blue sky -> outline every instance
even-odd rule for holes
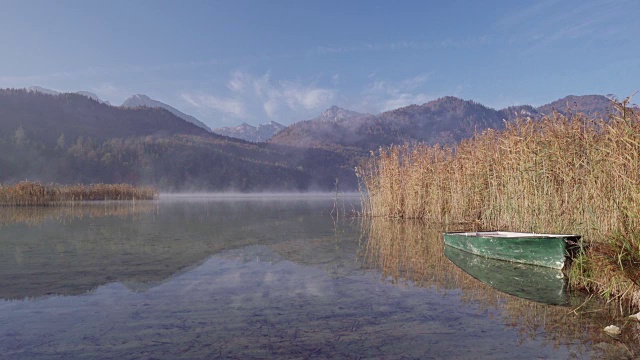
[[[430,1],[100,1],[0,1],[0,88],[38,85],[60,91],[90,91],[117,105],[133,94],[143,93],[195,116],[212,127],[276,121],[286,124],[314,117],[333,104],[356,111],[376,113],[411,104],[420,104],[449,94],[497,108],[518,104],[542,105],[567,95],[610,94],[625,97],[640,89],[640,1]]]

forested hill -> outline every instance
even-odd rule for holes
[[[178,117],[165,109],[144,107],[134,108],[121,108],[108,105],[76,93],[64,93],[53,95],[21,89],[0,89],[0,138],[14,135],[19,128],[25,137],[50,146],[56,144],[62,135],[65,142],[74,141],[79,137],[90,138],[98,142],[113,138],[123,138],[145,136],[168,136],[178,134],[206,136],[214,136],[205,130]]]
[[[64,94],[54,95],[22,90],[0,90],[0,183],[11,183],[23,180],[63,183],[125,183],[157,185],[161,191],[259,191],[274,190],[283,191],[332,190],[337,177],[344,189],[357,189],[354,168],[360,155],[357,151],[312,149],[302,151],[298,148],[260,143],[256,144],[211,133],[182,119],[163,109],[146,107],[126,108],[110,106],[77,94]]]

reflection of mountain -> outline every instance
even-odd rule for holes
[[[313,236],[332,238],[332,221],[328,214],[331,208],[331,199],[308,201],[271,199],[271,201],[161,201],[145,212],[134,212],[124,216],[122,212],[107,211],[105,217],[100,217],[100,206],[93,206],[78,210],[70,217],[65,215],[67,208],[53,208],[43,217],[38,213],[35,221],[27,221],[23,214],[19,219],[21,223],[4,225],[0,237],[0,298],[16,299],[54,294],[70,295],[83,293],[103,284],[119,281],[139,289],[145,288],[147,283],[160,283],[181,270],[200,263],[212,255],[224,250],[258,244],[267,246]]]
[[[105,285],[86,295],[0,302],[1,327],[0,350],[6,358],[50,359],[52,355],[58,358],[134,358],[183,359],[231,358],[240,359],[270,358],[285,359],[314,358],[431,358],[464,358],[472,352],[482,358],[495,358],[495,348],[501,349],[499,359],[511,359],[516,354],[529,358],[569,357],[569,348],[556,348],[539,338],[517,344],[517,329],[505,329],[504,323],[473,306],[464,306],[456,293],[442,294],[417,288],[404,288],[378,282],[375,278],[362,274],[339,278],[327,276],[325,271],[284,261],[265,246],[256,245],[226,252],[212,257],[198,266],[142,293],[134,293],[118,282]],[[572,342],[570,350],[584,351]]]

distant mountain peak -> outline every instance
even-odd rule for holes
[[[455,96],[449,95],[447,95],[434,100],[431,102],[436,102],[441,101],[439,102],[446,101],[465,102],[465,100],[461,98]]]
[[[271,121],[267,124],[260,124],[256,127],[259,129],[262,127],[263,128],[270,128],[283,129],[287,127],[275,121]]]
[[[458,97],[452,96],[444,96],[426,103],[422,106],[434,105],[445,104],[453,104],[457,105],[466,104],[473,104],[480,105],[484,107],[486,107],[485,106],[475,102],[472,100],[466,100]]]
[[[142,94],[136,94],[131,97],[131,98],[139,100],[152,100],[151,98],[146,95]]]
[[[332,106],[326,110],[325,109],[325,113],[329,112],[334,113],[344,109],[341,108],[336,105],[334,105]]]
[[[355,117],[362,116],[363,114],[353,111],[341,108],[335,105],[333,105],[322,113],[319,117],[313,120],[326,121],[331,121],[335,122]]]
[[[100,103],[108,105],[111,105],[109,101],[104,101],[98,97],[98,95],[94,93],[86,91],[78,91],[77,94],[85,96]]]
[[[135,94],[123,102],[122,107],[127,107],[131,108],[143,106],[154,108],[162,108],[181,118],[186,121],[191,123],[208,131],[212,131],[209,127],[199,120],[192,116],[184,113],[177,109],[169,105],[159,101],[151,98],[146,95],[142,94]]]
[[[547,114],[557,111],[563,113],[574,111],[579,111],[584,113],[589,116],[605,116],[611,112],[613,108],[611,100],[603,95],[584,95],[580,96],[572,95],[567,96],[537,108],[540,113]]]
[[[60,92],[55,90],[49,89],[39,86],[32,86],[28,88],[27,89],[27,90],[32,92],[36,92],[49,95],[58,95],[61,93]]]
[[[274,121],[271,121],[267,124],[251,125],[245,122],[240,125],[233,127],[228,127],[216,128],[212,130],[214,133],[253,142],[264,142],[271,138],[275,134],[286,128],[287,127]]]
[[[31,92],[35,92],[44,94],[56,96],[64,93],[39,86],[32,86],[26,89],[26,90]],[[94,93],[86,91],[79,91],[74,93],[80,95],[81,95],[89,98],[103,104],[112,105],[107,101],[103,101]]]

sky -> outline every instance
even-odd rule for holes
[[[273,0],[251,1],[141,0],[113,1],[14,1],[0,0],[0,88],[21,88],[39,86],[65,92],[90,91],[118,106],[132,94],[145,94],[198,118],[212,128],[243,123],[263,124],[273,120],[286,125],[315,117],[333,105],[364,113],[377,113],[412,104],[421,104],[449,94],[497,109],[519,104],[543,105],[567,95],[612,94],[622,99],[640,90],[640,0],[454,1],[345,1],[283,1]]]

